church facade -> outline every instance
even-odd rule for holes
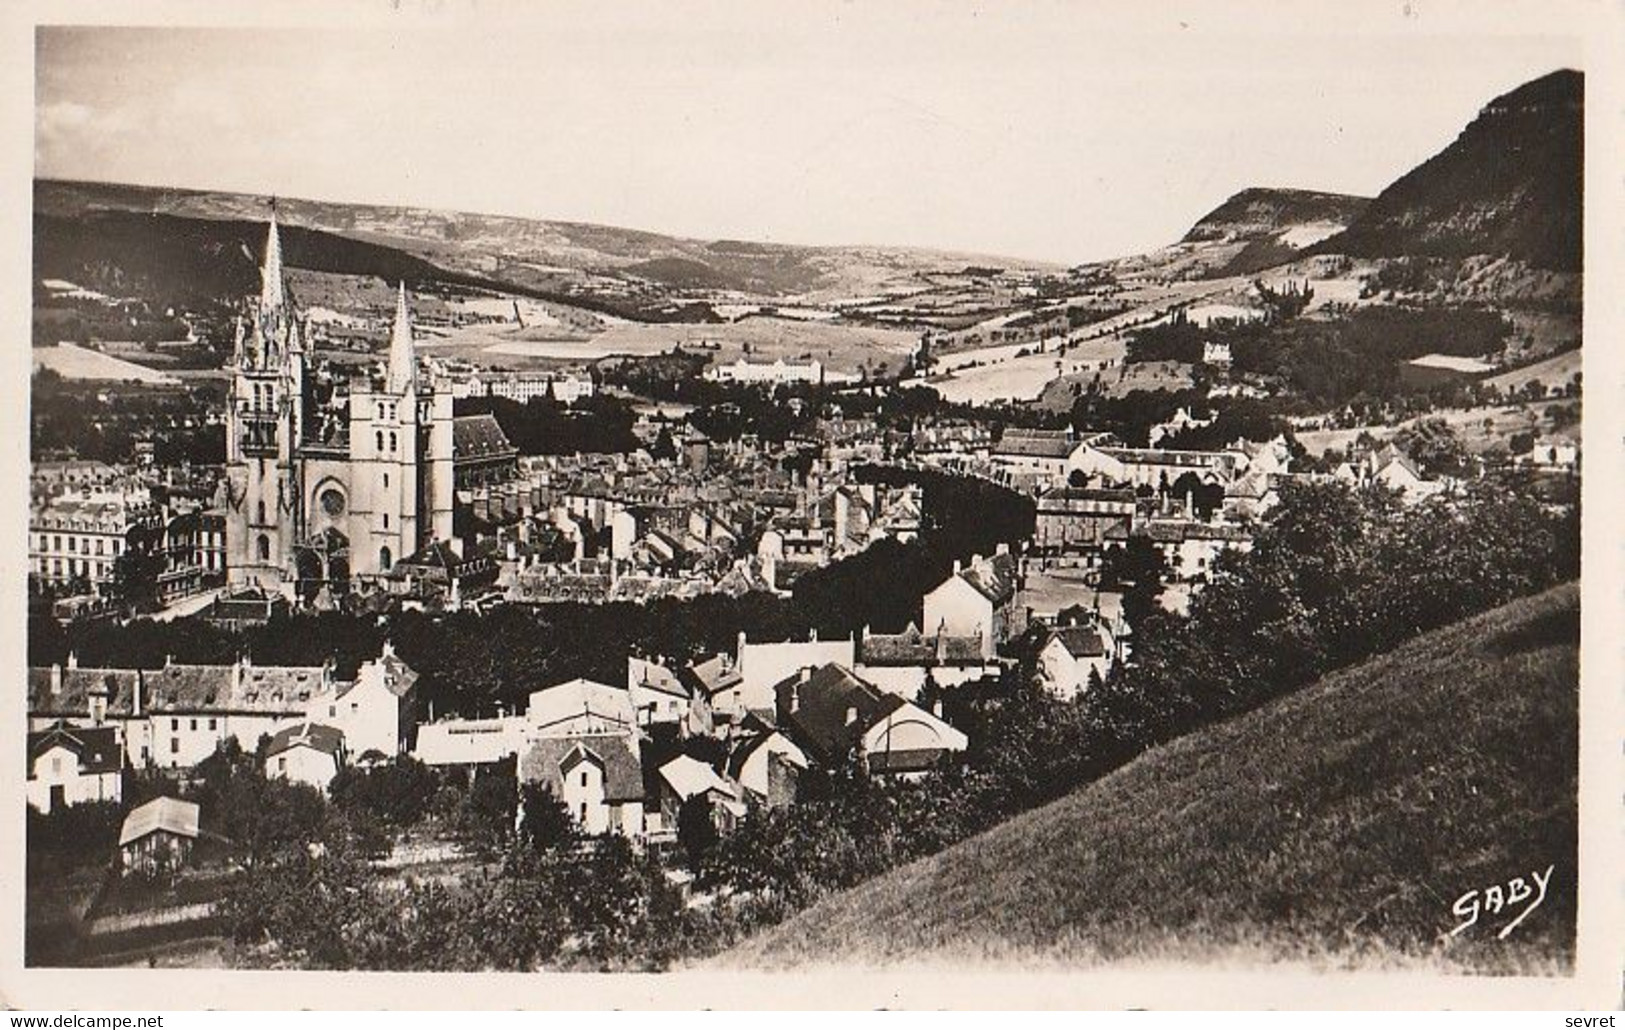
[[[313,362],[308,321],[302,324],[284,282],[280,239],[274,213],[267,233],[260,294],[249,325],[239,323],[232,361],[227,423],[226,532],[228,587],[254,586],[310,600],[381,580],[396,562],[453,535],[455,422],[451,392],[419,380],[404,282],[399,290],[386,368],[381,372],[348,373]]]

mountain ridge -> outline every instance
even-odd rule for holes
[[[1376,258],[1424,257],[1461,258],[1483,254],[1508,258],[1550,271],[1578,272],[1582,264],[1583,122],[1584,74],[1572,69],[1561,69],[1534,79],[1491,100],[1449,145],[1380,192],[1346,230],[1315,245],[1314,252]]]

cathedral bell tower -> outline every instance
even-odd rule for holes
[[[300,428],[305,356],[300,330],[284,284],[280,235],[273,207],[261,271],[261,290],[246,328],[239,317],[233,351],[227,415],[227,582],[232,586],[256,584],[271,590],[281,589],[289,563],[300,498],[293,478],[293,458]]]

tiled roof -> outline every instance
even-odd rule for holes
[[[199,830],[199,808],[198,804],[169,797],[157,797],[129,812],[122,825],[118,846],[123,847],[156,832],[162,831],[190,838],[197,838]]]
[[[454,460],[475,460],[489,458],[515,456],[517,452],[492,414],[479,414],[454,417],[453,428]]]
[[[1007,603],[1015,594],[1017,585],[1018,566],[1015,558],[1007,553],[988,558],[978,557],[967,567],[961,570],[960,575],[963,579],[997,606]]]
[[[923,666],[967,664],[982,664],[981,639],[975,636],[924,635],[912,622],[901,634],[866,633],[859,642],[858,662],[863,665],[878,666]]]
[[[343,748],[344,734],[336,728],[320,724],[305,722],[283,728],[272,736],[266,752],[267,758],[300,746],[308,746],[337,758]]]
[[[78,758],[80,775],[96,775],[120,772],[123,764],[123,752],[114,727],[79,728],[59,724],[45,730],[28,734],[27,745],[28,749],[27,772],[32,776],[34,761],[56,747],[65,747]]]
[[[623,802],[641,800],[644,796],[644,773],[637,743],[630,734],[599,734],[567,738],[545,738],[537,740],[520,756],[519,773],[521,783],[543,783],[556,798],[563,799],[564,778],[581,762],[586,761],[598,765],[603,771],[606,802]]]
[[[1074,658],[1097,657],[1105,654],[1106,650],[1099,631],[1093,626],[1069,626],[1053,631],[1052,639],[1059,640],[1062,645]]]
[[[781,724],[785,725],[825,762],[838,760],[855,746],[865,732],[905,703],[901,698],[880,691],[840,665],[831,663],[812,671],[804,681],[800,672],[780,681],[774,689]],[[847,722],[848,711],[853,712],[854,720]]]
[[[1047,501],[1070,502],[1096,502],[1122,504],[1134,504],[1136,499],[1134,490],[1126,488],[1088,488],[1064,486],[1046,489],[1039,496],[1040,507]]]
[[[1079,445],[1068,432],[1062,431],[1007,429],[993,449],[993,455],[1036,457],[1063,459],[1068,457]]]
[[[28,676],[30,711],[37,714],[80,713],[88,711],[90,693],[108,690],[107,711],[115,715],[131,715],[137,684],[143,685],[143,711],[152,713],[213,711],[279,714],[301,712],[306,702],[330,685],[329,670],[321,666],[304,667],[172,664],[156,670],[61,668],[60,692],[51,692],[52,669],[31,667]]]
[[[686,754],[680,754],[661,766],[659,771],[662,779],[677,795],[680,799],[685,801],[699,794],[714,790],[732,797],[736,792],[711,766]]]

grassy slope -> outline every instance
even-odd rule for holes
[[[935,856],[828,899],[722,957],[722,965],[858,964],[983,961],[1075,965],[1172,961],[1289,962],[1331,967],[1423,964],[1491,971],[1554,972],[1572,966],[1576,863],[1578,587],[1571,584],[1438,631],[1255,712],[1159,748],[1102,780]],[[1545,903],[1504,942],[1494,939],[1510,912],[1446,942],[1455,897],[1552,863],[1557,865]]]

